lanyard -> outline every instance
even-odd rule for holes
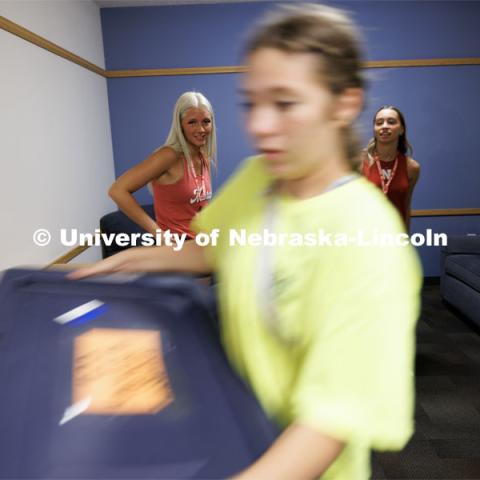
[[[188,158],[187,162],[190,173],[193,178],[196,188],[197,192],[202,195],[206,195],[206,190],[204,174],[204,165],[205,161],[203,156],[200,152],[201,168],[201,172],[199,176],[197,176],[192,160]],[[200,175],[200,184],[198,178]]]
[[[269,331],[279,340],[283,343],[287,344],[291,343],[291,339],[287,338],[282,334],[279,323],[279,317],[275,292],[274,255],[274,248],[261,244],[259,249],[257,274],[256,279],[258,296],[258,300],[262,310],[265,324]],[[278,208],[277,201],[273,193],[270,188],[266,194],[267,200],[264,215],[263,229],[273,233],[278,219]],[[322,194],[335,189],[358,178],[358,174],[350,174],[342,177],[331,183],[322,193]]]
[[[382,171],[378,154],[376,151],[374,154],[374,160],[376,164],[380,179],[383,193],[387,195],[389,190],[389,188],[392,182],[396,172],[398,164],[398,154],[396,155],[392,172],[386,183]]]

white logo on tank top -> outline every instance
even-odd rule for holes
[[[384,180],[388,181],[390,178],[392,173],[392,169],[383,169],[382,167],[382,173]]]
[[[193,196],[190,200],[190,204],[193,204],[202,202],[208,200],[210,200],[212,196],[212,192],[211,191],[207,192],[204,192],[204,190],[202,187],[198,187],[193,190]]]

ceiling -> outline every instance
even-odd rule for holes
[[[123,7],[157,6],[162,5],[174,5],[197,4],[226,3],[239,3],[250,2],[273,1],[271,0],[94,0],[96,4],[102,8]]]

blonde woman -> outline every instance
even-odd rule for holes
[[[142,162],[120,176],[109,189],[109,195],[126,215],[149,233],[155,234],[157,229],[179,234],[186,234],[188,238],[193,238],[194,234],[190,227],[191,220],[201,209],[207,205],[212,195],[210,170],[216,156],[216,134],[214,114],[210,102],[199,92],[186,92],[179,97],[175,106],[170,131],[164,145]],[[154,200],[155,221],[146,214],[134,198],[133,193],[148,184],[152,192]]]

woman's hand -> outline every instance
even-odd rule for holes
[[[82,268],[67,275],[67,278],[74,279],[80,279],[95,275],[105,274],[119,272],[164,272],[169,271],[184,272],[200,274],[207,274],[212,273],[212,268],[205,253],[205,247],[201,247],[194,241],[187,241],[181,250],[176,251],[171,247],[164,246],[158,247],[138,247],[129,249],[107,258],[90,266]]]
[[[118,272],[133,272],[144,271],[144,262],[149,255],[140,248],[132,248],[114,255],[88,266],[83,267],[68,274],[67,278],[74,280],[80,279],[96,275],[106,274]]]

